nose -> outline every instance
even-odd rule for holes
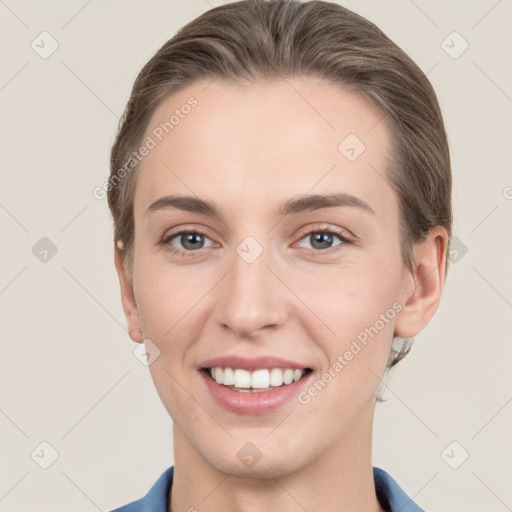
[[[234,250],[232,270],[220,284],[216,303],[215,314],[216,321],[222,328],[230,330],[239,338],[251,338],[258,335],[259,331],[266,329],[277,329],[286,322],[288,314],[287,288],[274,268],[266,251],[263,251],[252,263]]]

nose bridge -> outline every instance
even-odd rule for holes
[[[275,327],[284,322],[286,315],[286,301],[283,295],[283,286],[267,265],[272,266],[272,258],[268,248],[264,248],[255,238],[248,236],[235,249],[232,256],[232,270],[224,281],[221,291],[221,296],[217,304],[217,319],[219,323],[235,332],[239,336],[249,336],[264,327]]]

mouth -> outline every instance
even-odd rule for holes
[[[215,366],[216,367],[204,367],[199,370],[209,379],[224,387],[236,392],[247,393],[259,393],[282,389],[303,379],[312,372],[312,368],[305,368],[301,369],[293,368],[263,368],[252,371],[240,368],[236,368]]]

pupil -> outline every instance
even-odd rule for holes
[[[314,241],[313,245],[314,247],[314,243],[319,242],[320,244],[331,243],[332,236],[330,234],[326,233],[318,233],[313,235]],[[325,248],[325,244],[324,246],[320,247],[321,248]]]
[[[187,243],[192,245],[192,247],[188,247],[192,249],[198,248],[193,245],[196,244],[201,244],[202,241],[199,239],[203,236],[202,235],[197,233],[190,233],[185,236],[185,240],[184,247],[187,247]]]

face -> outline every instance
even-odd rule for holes
[[[370,427],[379,381],[384,372],[394,334],[408,298],[415,287],[401,264],[398,201],[385,178],[389,147],[388,128],[383,117],[359,96],[319,80],[296,78],[241,87],[218,80],[197,83],[167,98],[154,113],[145,135],[157,143],[142,161],[134,202],[135,235],[134,248],[133,301],[130,307],[129,291],[123,290],[125,310],[133,306],[140,335],[131,337],[161,351],[149,367],[157,390],[174,423],[176,439],[212,467],[238,476],[281,475],[306,466],[328,451],[346,445]],[[266,370],[279,381],[275,367],[306,370],[299,381],[262,392],[239,392],[212,380],[204,369],[212,366]],[[174,113],[173,127],[162,134],[162,127]],[[193,198],[189,201],[170,201],[168,196]],[[246,378],[259,379],[239,371],[240,383]],[[240,358],[211,362],[221,356]],[[266,387],[265,371],[258,373]]]

